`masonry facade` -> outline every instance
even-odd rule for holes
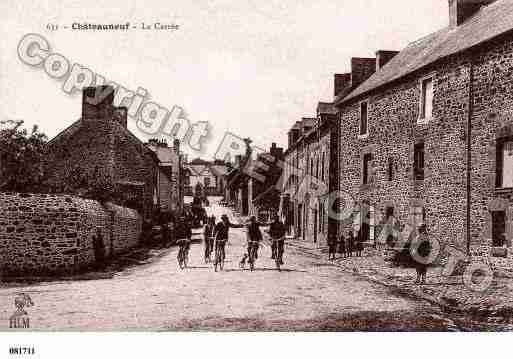
[[[161,213],[170,213],[177,214],[182,212],[183,208],[184,186],[182,164],[183,156],[180,152],[180,141],[175,139],[172,147],[168,146],[167,142],[163,140],[151,139],[145,145],[155,154],[158,159],[158,169],[154,197],[154,206],[159,209]]]
[[[465,1],[450,1],[451,26],[413,44],[391,59],[358,87],[352,87],[336,100],[340,125],[340,189],[350,194],[355,204],[352,212],[341,225],[340,231],[343,235],[349,231],[360,232],[369,246],[384,244],[389,234],[387,225],[393,224],[400,228],[410,225],[414,232],[420,224],[426,224],[429,234],[447,244],[452,244],[464,250],[469,246],[510,246],[513,235],[513,83],[511,75],[513,71],[513,2],[508,0],[486,1],[469,12]],[[490,27],[499,19],[503,22],[500,28]]]
[[[73,193],[82,195],[91,179],[96,181],[103,180],[106,187],[111,186],[123,197],[119,202],[123,205],[136,209],[145,217],[150,217],[153,211],[159,160],[155,154],[149,149],[127,129],[127,113],[126,108],[116,108],[112,106],[114,92],[112,88],[107,86],[84,88],[83,93],[82,117],[58,135],[47,144],[47,156],[45,167],[48,179],[48,185],[55,193]],[[100,102],[95,97],[102,93],[108,93]]]
[[[309,240],[320,246],[327,244],[328,235],[336,236],[336,224],[328,218],[330,185],[335,183],[329,175],[335,171],[331,163],[336,161],[338,157],[332,158],[337,151],[336,136],[332,136],[332,130],[335,123],[334,108],[331,103],[319,103],[316,118],[304,118],[293,126],[289,132],[289,147],[285,154],[285,164],[283,180],[283,192],[281,202],[281,215],[289,230],[289,234],[301,240]]]

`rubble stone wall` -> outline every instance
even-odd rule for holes
[[[63,195],[29,194],[0,193],[0,242],[1,274],[15,276],[60,273],[72,273],[94,263],[93,237],[99,228],[101,232],[107,256],[115,255],[137,245],[141,233],[142,219],[136,211],[111,204],[102,205],[96,201]]]

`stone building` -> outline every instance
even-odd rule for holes
[[[163,140],[152,139],[145,145],[155,153],[159,161],[157,176],[157,186],[155,187],[154,204],[162,212],[181,213],[183,208],[184,192],[183,174],[182,167],[183,156],[180,152],[180,141],[177,139],[174,140],[172,148],[168,146],[167,142]]]
[[[283,170],[284,154],[283,148],[278,147],[276,143],[272,143],[270,149],[263,153],[258,154],[252,171],[255,174],[249,178],[249,182],[251,197],[249,198],[250,202],[250,213],[259,217],[260,220],[267,221],[271,219],[271,215],[279,211],[281,190],[278,186],[279,180],[281,179]]]
[[[74,193],[81,196],[94,181],[100,187],[110,188],[121,196],[118,202],[123,205],[136,209],[146,218],[152,215],[157,176],[159,172],[159,161],[155,153],[148,148],[134,135],[127,128],[127,108],[117,108],[112,105],[114,94],[113,88],[108,85],[98,87],[88,87],[83,90],[82,117],[60,133],[47,144],[45,169],[48,179],[48,185],[55,193]]]
[[[288,134],[288,148],[284,156],[284,174],[282,184],[283,188],[280,209],[281,215],[289,230],[289,234],[303,240],[310,240],[319,245],[325,245],[329,235],[336,235],[337,224],[329,219],[328,212],[329,207],[328,195],[339,182],[334,178],[330,178],[330,173],[336,175],[338,172],[335,167],[337,163],[338,143],[335,109],[332,103],[318,103],[317,118],[305,118],[295,123]]]
[[[430,234],[444,242],[453,244],[463,249],[469,249],[470,245],[510,245],[513,237],[513,76],[513,0],[484,1],[449,0],[450,26],[409,44],[402,52],[378,52],[374,74],[361,82],[343,84],[335,102],[340,122],[340,189],[347,192],[354,199],[355,207],[340,227],[343,234],[350,230],[360,231],[370,246],[385,240],[386,222],[414,229],[424,222]]]
[[[225,199],[231,205],[242,215],[246,215],[250,214],[250,198],[252,198],[252,194],[250,193],[249,178],[245,170],[249,164],[253,156],[253,151],[251,145],[252,141],[248,138],[244,139],[245,144],[244,155],[236,155],[234,159],[234,163],[229,166],[229,169],[225,177],[226,178]]]
[[[193,195],[195,188],[200,183],[207,196],[223,196],[226,185],[226,179],[225,177],[228,171],[226,163],[221,160],[208,161],[197,158],[184,165],[189,171],[190,175],[188,184],[185,190],[187,195],[189,196]]]

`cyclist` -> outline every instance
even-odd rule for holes
[[[225,248],[226,242],[228,241],[229,233],[229,228],[243,228],[243,225],[232,224],[229,220],[227,215],[223,214],[221,217],[221,221],[216,225],[214,231],[215,245],[215,249],[216,253],[214,263],[215,270],[217,271],[217,265],[220,264],[222,270],[223,266],[223,262],[226,255]],[[220,257],[219,259],[217,254],[219,250],[221,259]]]
[[[247,226],[247,233],[248,247],[247,249],[248,253],[248,257],[251,258],[251,252],[253,248],[255,251],[255,255],[254,259],[258,259],[258,254],[259,244],[262,240],[262,234],[259,227],[262,226],[256,220],[256,216],[252,216],[248,225]]]
[[[272,240],[272,254],[273,252],[272,258],[279,260],[280,264],[284,264],[283,263],[284,243],[286,231],[286,227],[281,221],[278,215],[274,214],[274,219],[270,226],[269,230],[269,234]]]
[[[215,221],[215,217],[214,216],[210,217],[209,217],[204,229],[204,233],[205,255],[205,263],[210,263],[211,261],[211,254],[213,250],[214,241],[213,237],[214,233]]]
[[[189,249],[190,247],[190,241],[192,236],[192,232],[190,224],[187,219],[182,217],[179,221],[177,225],[176,232],[177,243],[179,244],[180,248],[178,254],[178,261],[181,268],[185,267]]]

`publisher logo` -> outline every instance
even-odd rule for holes
[[[26,329],[30,328],[30,319],[28,314],[25,309],[34,305],[34,304],[30,296],[24,293],[19,293],[16,297],[14,301],[15,307],[16,309],[9,319],[9,328],[16,329]]]

